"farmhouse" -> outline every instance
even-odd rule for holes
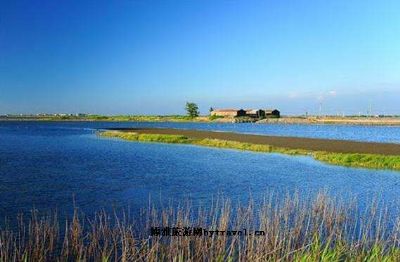
[[[253,109],[249,109],[245,110],[246,112],[246,116],[254,118],[264,118],[265,116],[265,111],[260,109],[259,110]]]
[[[279,118],[280,116],[280,111],[276,109],[266,109],[264,110],[265,114],[265,117],[275,117]]]
[[[214,116],[232,117],[246,116],[246,111],[245,111],[242,109],[236,110],[238,109],[219,109],[211,111],[211,115]]]
[[[266,110],[260,109],[249,109],[245,110],[241,109],[217,109],[210,112],[211,116],[233,117],[238,117],[245,116],[253,118],[259,118],[257,119],[268,117],[280,118],[280,113],[281,112],[276,109],[264,109]]]

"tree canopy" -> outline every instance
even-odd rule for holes
[[[188,116],[193,118],[199,116],[199,113],[197,104],[192,102],[187,102],[185,108],[186,111]]]

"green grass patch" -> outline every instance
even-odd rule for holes
[[[137,141],[139,136],[137,133],[131,132],[110,131],[109,131],[106,131],[98,133],[100,136],[114,138],[118,138],[131,141]]]
[[[140,134],[133,132],[110,131],[105,131],[100,133],[101,136],[118,138],[131,141],[151,142],[168,143],[177,143],[184,144],[192,142],[192,140],[185,136],[179,135],[174,135],[152,134]]]
[[[390,156],[370,154],[358,154],[338,153],[318,152],[314,152],[313,155],[315,159],[328,163],[338,165],[353,167],[359,167],[379,169],[387,169],[400,170],[400,156]]]
[[[218,119],[225,118],[223,116],[211,115],[208,117],[210,121],[212,121]]]
[[[194,139],[181,135],[148,134],[140,134],[132,132],[112,131],[105,131],[98,134],[105,137],[112,137],[132,141],[134,141],[168,143],[191,144],[208,147],[234,149],[248,151],[270,153],[279,153],[291,155],[307,155],[311,156],[315,159],[330,164],[351,167],[398,170],[400,171],[400,156],[390,156],[370,154],[341,153],[337,153],[318,151],[312,151],[300,149],[293,149],[268,145],[264,145],[217,139]]]
[[[193,140],[193,144],[204,146],[220,148],[236,149],[240,150],[257,152],[276,153],[282,153],[292,155],[306,155],[310,153],[304,150],[296,149],[292,149],[280,147],[276,147],[269,145],[256,144],[240,142],[227,140],[213,139],[203,139],[199,140]]]
[[[9,119],[24,120],[47,121],[97,121],[124,122],[128,121],[137,122],[198,122],[202,121],[203,122],[208,119],[204,117],[197,117],[193,118],[188,116],[180,115],[114,115],[110,116],[106,115],[94,115],[78,116],[74,115],[58,116],[49,115],[47,116],[35,116],[21,117],[17,116]]]
[[[138,141],[153,142],[172,143],[182,143],[184,144],[189,143],[192,141],[190,139],[185,136],[179,135],[171,135],[151,134],[139,134],[138,139]]]
[[[160,116],[154,115],[156,116],[146,115],[119,115],[111,116],[95,115],[91,115],[86,117],[85,118],[89,120],[114,121],[125,121],[146,122],[182,122],[197,121],[197,119],[186,116],[180,115],[172,115]]]

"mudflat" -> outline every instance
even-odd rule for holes
[[[194,130],[163,128],[109,128],[109,130],[116,130],[130,132],[135,132],[141,134],[158,134],[179,135],[183,135],[190,138],[198,139],[202,139],[206,138],[213,139],[227,140],[247,143],[268,145],[293,149],[301,149],[313,151],[322,151],[340,153],[358,153],[369,154],[392,155],[400,155],[400,144],[388,143],[364,142],[341,140],[296,137],[274,136],[244,134],[229,132]]]

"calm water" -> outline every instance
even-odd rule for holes
[[[345,198],[350,195],[358,196],[361,206],[378,193],[385,202],[394,205],[390,212],[399,213],[397,201],[400,192],[400,172],[382,171],[349,168],[326,165],[307,157],[297,157],[275,154],[266,154],[207,148],[187,145],[170,145],[150,143],[136,143],[96,137],[95,128],[139,126],[179,127],[266,134],[353,139],[357,135],[358,140],[395,142],[400,143],[400,131],[398,127],[324,126],[228,124],[227,125],[155,123],[69,123],[0,122],[0,216],[13,216],[18,212],[27,212],[33,207],[45,210],[56,208],[62,213],[71,211],[74,197],[77,206],[88,213],[101,208],[128,207],[135,209],[146,206],[150,195],[153,199],[171,199],[180,200],[189,197],[193,200],[206,202],[220,193],[235,200],[245,201],[251,195],[255,200],[271,190],[279,194],[297,191],[303,195],[312,195],[323,188],[331,193]]]

